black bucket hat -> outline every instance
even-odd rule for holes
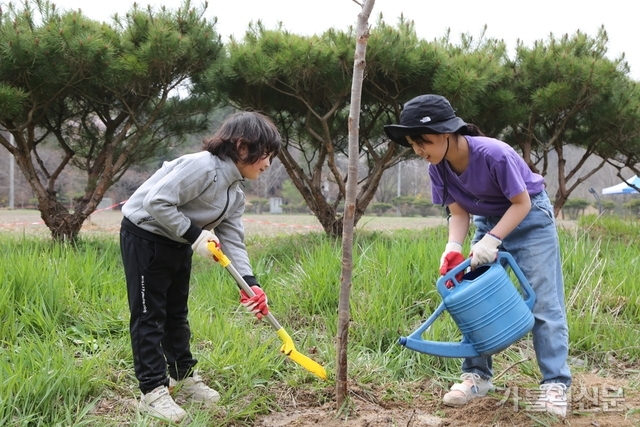
[[[457,132],[462,129],[466,131],[467,124],[463,120],[456,116],[455,111],[445,97],[439,95],[429,94],[417,96],[405,103],[400,116],[400,124],[394,125],[384,125],[385,132],[389,138],[400,145],[409,147],[410,145],[406,138],[411,135],[452,133]]]

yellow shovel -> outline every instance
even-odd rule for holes
[[[281,352],[310,372],[323,379],[327,380],[327,375],[325,369],[319,364],[310,358],[302,354],[296,350],[292,339],[271,313],[268,313],[265,317],[280,338],[283,343],[280,349]],[[240,287],[251,297],[255,295],[250,287],[232,264],[228,258],[214,242],[209,242],[208,247],[218,263],[226,269],[234,278]]]

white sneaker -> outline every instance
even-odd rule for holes
[[[566,385],[561,383],[549,383],[540,385],[541,394],[535,405],[536,408],[544,408],[548,413],[562,417],[566,417],[567,407]]]
[[[140,413],[149,415],[162,420],[178,423],[185,418],[187,414],[180,406],[176,404],[172,397],[170,396],[168,388],[165,386],[160,386],[150,392],[141,395],[140,401],[138,407]]]
[[[178,382],[172,378],[170,380],[170,388],[175,390],[176,395],[178,395],[183,399],[201,403],[210,404],[216,403],[220,400],[220,396],[218,392],[205,384],[197,371],[190,377],[188,377],[183,380]]]
[[[489,391],[493,389],[493,386],[490,380],[483,380],[478,374],[472,373],[463,373],[461,376],[461,383],[454,384],[451,388],[449,392],[444,395],[443,400],[443,404],[450,406],[464,406],[476,397],[485,397]]]

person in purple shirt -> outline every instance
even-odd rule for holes
[[[542,375],[536,408],[564,417],[567,409],[566,392],[572,380],[568,363],[568,329],[564,299],[564,289],[559,244],[553,209],[546,191],[543,177],[533,172],[513,148],[501,141],[485,136],[475,125],[465,122],[458,117],[447,99],[438,95],[429,94],[416,97],[405,103],[398,124],[384,126],[387,136],[396,143],[413,149],[415,153],[429,162],[433,202],[447,207],[450,213],[449,224],[449,239],[440,261],[441,272],[453,268],[448,262],[461,258],[462,244],[469,231],[471,214],[476,228],[471,243],[471,269],[495,261],[499,249],[510,253],[535,291],[536,299],[533,309],[535,323],[532,331],[535,354]],[[443,403],[450,406],[463,406],[475,397],[484,397],[492,388],[492,357],[469,357],[463,360],[461,382],[452,386],[450,391],[444,395]]]

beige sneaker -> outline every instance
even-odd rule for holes
[[[561,383],[549,383],[540,385],[541,394],[534,406],[540,408],[551,414],[561,417],[566,417],[567,407],[566,385]]]
[[[160,386],[150,392],[141,395],[140,401],[138,407],[140,413],[145,414],[164,421],[178,423],[186,417],[186,412],[179,406],[178,406],[170,395],[167,386]]]
[[[207,404],[214,404],[220,400],[220,396],[218,392],[205,384],[197,371],[190,377],[188,377],[183,380],[178,382],[171,378],[170,381],[170,388],[175,390],[176,395],[186,400]]]
[[[443,399],[443,403],[448,406],[464,406],[476,397],[483,397],[487,395],[488,391],[492,390],[493,386],[490,380],[483,380],[478,374],[470,373],[463,373],[461,376],[461,383],[454,384],[451,388],[449,392],[444,395]]]

